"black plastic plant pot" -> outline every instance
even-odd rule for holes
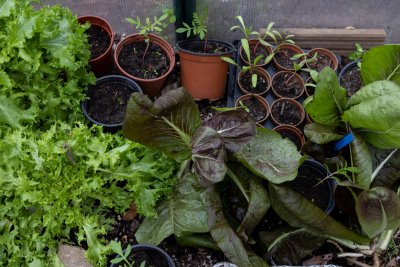
[[[140,265],[143,261],[147,261],[145,266],[169,267],[176,267],[175,263],[170,255],[162,249],[156,246],[140,244],[132,246],[131,259],[128,255],[128,259],[135,261],[135,267]],[[111,264],[110,267],[124,266],[122,261],[121,265],[117,264]],[[157,260],[159,262],[153,262]],[[117,256],[117,258],[119,257],[121,256]]]
[[[143,93],[141,87],[134,81],[128,78],[118,75],[109,75],[97,79],[96,84],[89,87],[86,93],[88,99],[87,99],[81,103],[81,108],[86,119],[95,124],[102,126],[111,131],[116,131],[122,128],[126,107],[131,94],[135,92]]]
[[[346,89],[347,93],[347,97],[349,97],[357,91],[362,87],[362,79],[360,71],[359,74],[359,81],[358,79],[349,81],[350,82],[344,82],[343,79],[345,76],[355,68],[358,68],[358,63],[362,61],[360,60],[356,60],[358,61],[353,61],[344,66],[340,72],[338,78],[339,76],[339,81],[340,85]],[[355,87],[357,88],[351,88],[353,86],[357,86]],[[354,83],[354,82],[359,83],[356,85]]]

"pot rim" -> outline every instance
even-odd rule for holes
[[[290,130],[296,133],[299,138],[300,138],[300,142],[301,148],[302,148],[305,142],[305,139],[303,134],[297,127],[290,125],[278,125],[272,130],[278,132],[278,130],[284,129],[286,130]]]
[[[304,50],[298,46],[294,44],[287,43],[283,43],[278,45],[277,45],[273,51],[275,53],[281,47],[289,47],[293,50],[302,54],[304,53]],[[284,67],[277,62],[274,55],[273,61],[276,67],[280,70],[285,71],[294,71],[294,67],[290,68],[288,68]],[[305,60],[305,55],[304,58]]]
[[[208,39],[207,42],[210,43],[215,43],[223,45],[231,49],[227,52],[211,53],[204,53],[194,52],[187,49],[182,48],[181,45],[184,44],[194,42],[204,43],[204,40],[194,39],[190,39],[188,40],[182,40],[176,43],[176,45],[175,45],[178,50],[192,55],[208,57],[219,57],[231,54],[235,51],[235,47],[230,43],[213,39]]]
[[[242,61],[248,65],[249,65],[249,63],[245,57],[243,55],[243,47],[240,42],[239,54]],[[263,45],[260,43],[261,46],[265,48],[268,52],[269,53],[268,55],[272,54],[274,51],[273,47],[269,46]],[[259,44],[259,40],[254,38],[248,40],[250,46],[255,43],[258,42]],[[260,67],[261,67],[265,66],[270,63],[270,62],[268,63],[260,63],[255,66]]]
[[[341,79],[344,74],[345,73],[351,68],[355,66],[360,62],[362,62],[362,60],[354,60],[356,61],[352,61],[347,64],[343,67],[339,73],[338,80],[339,78],[339,84],[341,80]]]
[[[307,58],[309,54],[313,52],[319,51],[323,52],[321,53],[327,55],[331,58],[334,58],[334,62],[333,60],[334,66],[333,71],[337,71],[339,63],[337,58],[335,54],[333,52],[328,49],[324,48],[313,48],[307,52],[307,56],[306,56]],[[309,64],[310,63],[306,62],[307,67],[310,69],[315,70],[311,68],[310,68]]]
[[[279,71],[273,75],[271,83],[271,88],[275,96],[279,98],[297,99],[302,95],[303,95],[305,89],[305,85],[304,81],[300,75],[295,72],[286,70],[281,70],[283,71]],[[298,96],[292,97],[283,96],[277,93],[273,85],[273,82],[276,77],[283,73],[287,73],[294,74],[294,75],[297,79],[301,81],[302,87],[301,91]]]
[[[256,67],[253,69],[259,72],[257,74],[261,76],[262,73],[265,81],[266,79],[267,85],[267,89],[260,93],[251,93],[244,89],[240,82],[240,79],[243,74],[244,76],[244,72],[241,70],[238,75],[237,78],[237,82],[241,91],[245,94],[262,95],[266,94],[268,92],[272,85],[272,81],[271,77],[268,72],[264,69],[260,67]]]
[[[295,127],[299,125],[304,121],[305,115],[305,111],[302,105],[297,101],[293,99],[287,98],[282,98],[275,100],[271,105],[271,110],[270,115],[273,122],[277,125],[290,125],[292,124],[284,124],[279,122],[274,118],[272,110],[273,106],[278,102],[284,101],[288,101],[294,103],[294,105],[300,108],[301,114],[301,119],[297,124],[293,124],[292,126],[296,126]]]
[[[235,107],[238,107],[239,101],[247,98],[251,96],[253,96],[265,107],[266,113],[264,117],[260,120],[253,120],[257,123],[261,123],[263,122],[270,116],[271,110],[270,106],[267,100],[263,97],[259,95],[255,94],[245,94],[241,96],[235,101]]]

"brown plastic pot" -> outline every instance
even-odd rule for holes
[[[273,52],[272,48],[271,47],[260,44],[259,40],[257,39],[250,39],[248,41],[250,49],[251,51],[257,45],[264,48],[268,53],[268,55],[272,54]],[[250,64],[247,59],[247,57],[244,52],[244,50],[242,46],[240,46],[240,51],[239,51],[241,59],[246,65],[250,65]],[[262,61],[261,59],[256,66],[261,67],[268,65],[266,64],[268,63],[264,63],[265,59],[264,57]]]
[[[83,16],[78,18],[78,22],[81,24],[88,22],[92,25],[94,25],[101,28],[108,33],[110,39],[110,43],[105,53],[96,58],[90,60],[89,62],[91,69],[97,77],[102,76],[110,72],[114,64],[112,54],[112,48],[114,41],[114,34],[112,29],[109,23],[105,19],[95,16]]]
[[[229,64],[221,59],[222,56],[231,57],[234,50],[234,46],[228,43],[214,40],[208,40],[208,44],[217,44],[227,48],[227,52],[207,53],[196,52],[201,51],[204,46],[204,41],[200,40],[184,40],[177,43],[176,45],[179,50],[181,75],[181,84],[192,96],[195,100],[208,99],[212,101],[222,98],[224,96]]]
[[[268,103],[265,98],[262,97],[258,95],[252,94],[245,94],[238,98],[235,103],[235,107],[241,107],[240,102],[249,98],[252,97],[256,98],[256,99],[261,105],[264,109],[265,113],[265,116],[261,119],[258,120],[255,118],[256,123],[261,123],[265,121],[268,117],[270,113],[270,108]]]
[[[280,45],[279,45],[275,48],[274,53],[279,53],[280,50],[285,49],[293,50],[294,54],[303,54],[304,52],[301,48],[293,44],[282,44]],[[294,71],[294,67],[288,68],[283,66],[278,63],[275,57],[277,56],[275,55],[273,60],[276,68],[281,71]],[[302,60],[306,59],[304,58],[306,57],[302,58],[300,59]]]
[[[304,136],[301,131],[297,128],[293,126],[289,125],[280,125],[272,129],[276,132],[277,132],[283,136],[285,136],[285,133],[289,132],[290,133],[296,138],[298,142],[296,142],[298,143],[294,142],[297,146],[297,143],[299,144],[297,147],[299,151],[300,151],[305,142],[305,140]],[[288,139],[290,139],[289,137]]]
[[[266,87],[264,91],[260,93],[249,92],[244,86],[241,81],[242,77],[245,73],[242,71],[241,70],[239,74],[237,80],[240,90],[245,94],[249,94],[262,95],[266,94],[269,89],[271,86],[272,81],[270,76],[268,72],[264,69],[259,67],[256,67],[249,71],[255,73],[260,76],[264,79],[266,83]]]
[[[295,100],[287,98],[282,98],[277,100],[276,100],[272,103],[271,108],[271,118],[273,122],[277,125],[289,125],[296,126],[300,125],[303,121],[305,117],[305,112],[303,107],[300,103]],[[295,106],[300,114],[300,119],[299,121],[292,124],[287,124],[283,122],[281,122],[274,116],[273,111],[274,106],[282,102],[288,103],[291,105]]]
[[[310,77],[306,80],[305,85],[305,87],[304,85],[305,91],[304,89],[306,96],[310,96],[313,95],[314,93],[311,94],[309,90],[307,90],[307,88],[311,88],[313,92],[314,92],[315,92],[315,88],[313,87],[307,86],[306,84],[312,84],[310,83],[314,84],[314,82],[312,78],[313,77]]]
[[[314,48],[307,53],[307,58],[311,58],[315,53],[319,53],[317,54],[320,55],[322,54],[327,56],[330,60],[331,61],[330,66],[334,71],[336,71],[338,67],[338,61],[336,55],[332,52],[331,51],[324,48]],[[306,63],[308,68],[315,70],[317,69],[311,67],[310,64],[311,63]]]
[[[144,42],[145,38],[143,35],[137,34],[132,34],[121,40],[118,44],[115,50],[114,55],[114,60],[117,68],[120,73],[125,76],[134,80],[139,83],[143,90],[149,97],[153,98],[159,94],[163,88],[165,84],[166,80],[168,76],[172,71],[175,65],[176,60],[174,51],[171,45],[167,41],[162,38],[158,36],[153,34],[149,34],[150,41],[151,43],[159,46],[165,53],[169,60],[169,67],[166,73],[161,76],[157,78],[151,79],[145,79],[132,75],[124,70],[120,65],[118,61],[119,55],[121,51],[125,46],[135,42]]]
[[[300,97],[304,92],[304,82],[302,78],[297,73],[290,71],[279,71],[273,76],[271,84],[272,90],[275,96],[279,98],[285,98],[296,99]],[[274,80],[276,80],[278,76],[285,75],[286,74],[290,75],[289,77],[293,75],[294,76],[290,79],[296,79],[301,85],[301,89],[297,96],[291,97],[281,95],[277,89],[275,88],[274,87]]]

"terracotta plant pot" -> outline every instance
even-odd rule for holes
[[[273,130],[277,132],[283,136],[281,137],[285,137],[292,141],[297,147],[299,151],[300,151],[305,142],[305,140],[304,136],[301,131],[297,128],[293,126],[289,125],[282,125],[275,127]]]
[[[114,60],[117,68],[120,73],[125,76],[134,80],[139,83],[143,90],[145,94],[153,98],[159,94],[163,88],[165,84],[167,78],[174,68],[176,60],[174,51],[171,45],[165,40],[158,36],[153,34],[149,34],[149,38],[151,43],[159,46],[168,58],[169,62],[169,66],[167,71],[159,77],[151,79],[145,79],[132,75],[122,68],[119,62],[119,57],[122,49],[127,45],[137,42],[144,42],[145,38],[143,35],[137,34],[132,34],[121,40],[118,44],[115,50],[114,55]]]
[[[324,68],[328,66],[329,66],[335,71],[337,70],[338,66],[338,61],[336,55],[330,51],[326,49],[322,48],[314,48],[307,53],[307,59],[312,58],[312,57],[315,53],[319,53],[317,59],[313,62],[307,63],[307,67],[311,69],[315,70],[319,72]],[[326,59],[329,60],[328,64],[324,64],[324,66],[318,67],[314,65],[319,61],[323,60],[325,61]]]
[[[208,40],[208,44],[219,45],[225,48],[223,52],[209,53],[202,53],[204,45],[204,41],[198,40],[183,40],[176,44],[179,50],[181,74],[181,84],[196,100],[207,99],[213,101],[222,98],[225,93],[225,88],[229,64],[221,59],[221,56],[232,56],[235,47],[231,44],[214,40]]]
[[[267,56],[273,53],[273,51],[271,47],[267,46],[265,46],[259,43],[258,39],[252,39],[248,40],[251,53],[254,50],[255,46],[259,45],[258,46],[257,50],[262,49],[266,50]],[[240,55],[242,62],[243,62],[247,65],[250,65],[248,61],[242,46],[240,48]],[[266,57],[265,57],[261,60],[260,60],[256,66],[261,67],[265,66],[268,64],[264,63]],[[250,59],[254,60],[253,58]]]
[[[258,67],[256,67],[251,70],[247,72],[245,72],[241,71],[238,76],[237,80],[240,90],[245,94],[265,95],[271,86],[271,82],[272,82],[271,78],[267,71],[265,69]],[[246,73],[251,75],[251,73],[255,73],[260,77],[264,79],[265,83],[263,87],[264,90],[260,90],[260,92],[255,92],[254,88],[248,88],[243,84],[242,79],[245,74],[246,76]],[[258,86],[262,86],[260,85],[258,84]]]
[[[290,60],[291,57],[296,54],[303,54],[304,52],[301,48],[293,44],[281,44],[276,47],[274,51],[275,53],[274,60],[273,58],[274,64],[278,70],[283,71],[283,70],[288,71],[293,71],[294,69],[292,60]],[[282,51],[288,51],[289,55],[287,57],[290,64],[290,68],[289,66],[284,66],[280,64],[278,59],[277,56],[279,57],[278,53],[282,53]],[[304,58],[300,58],[299,61],[305,60],[305,56]]]
[[[310,96],[314,94],[315,91],[315,87],[309,86],[306,85],[307,84],[315,84],[315,83],[311,77],[310,77],[306,80],[305,85],[305,90],[304,89],[306,96]]]
[[[114,34],[112,29],[109,23],[105,19],[95,16],[83,16],[78,18],[79,24],[84,24],[88,22],[92,25],[96,26],[100,28],[107,33],[110,39],[109,45],[107,49],[104,53],[99,56],[95,58],[90,60],[89,62],[91,69],[97,77],[102,76],[110,72],[114,64],[112,54],[112,48],[114,41]]]
[[[245,94],[247,95],[243,95],[237,99],[235,103],[235,107],[239,107],[241,106],[240,101],[250,109],[250,113],[253,117],[257,123],[261,123],[265,121],[268,117],[270,113],[270,108],[268,102],[262,97],[258,95],[250,94]],[[254,100],[257,106],[256,108],[254,105],[246,105],[246,101]],[[263,115],[259,115],[255,113],[261,113],[259,114],[263,113]],[[263,111],[258,110],[261,108]]]
[[[272,103],[271,108],[271,118],[274,123],[278,125],[289,125],[296,126],[300,125],[303,121],[305,117],[305,113],[304,109],[300,103],[295,100],[287,98],[283,98],[276,100]],[[286,118],[282,118],[283,114],[287,114]],[[290,121],[291,118],[294,121]]]
[[[280,71],[273,76],[272,81],[272,90],[275,96],[279,98],[285,98],[296,99],[300,97],[304,92],[304,82],[303,80],[297,73],[289,71]],[[282,84],[283,83],[284,88],[279,88],[278,85]],[[297,87],[289,86],[290,85],[294,84],[298,85]],[[287,87],[286,84],[285,84],[288,80]],[[287,91],[282,91],[285,90]]]

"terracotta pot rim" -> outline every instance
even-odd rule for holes
[[[279,125],[274,128],[273,127],[273,131],[279,132],[277,131],[282,129],[289,130],[290,130],[296,133],[300,140],[300,145],[301,145],[300,149],[301,149],[305,142],[305,139],[303,134],[297,127],[290,125]]]
[[[190,43],[195,42],[204,43],[204,40],[192,39],[194,40],[182,40],[176,43],[175,47],[176,46],[178,50],[189,54],[197,56],[212,57],[220,57],[226,55],[232,54],[235,50],[235,47],[231,44],[227,42],[217,40],[213,39],[208,39],[207,42],[210,43],[215,43],[223,45],[231,49],[227,52],[213,53],[204,53],[194,52],[187,49],[181,48],[182,44]]]
[[[243,55],[243,47],[244,46],[240,45],[239,52],[240,57],[242,61],[248,65],[249,65],[249,63],[245,57]],[[263,47],[268,51],[268,55],[272,54],[273,52],[273,51],[272,47],[268,46],[267,46],[260,44]],[[250,46],[254,43],[259,42],[259,40],[257,39],[249,39],[248,41]],[[262,67],[265,66],[270,63],[261,63],[263,64],[259,64],[255,65],[258,67]]]
[[[275,96],[279,98],[297,99],[302,95],[303,95],[305,89],[305,85],[304,81],[299,74],[295,73],[296,72],[285,70],[281,70],[283,71],[278,71],[272,78],[271,84],[271,88]],[[273,85],[273,82],[276,77],[283,73],[288,73],[293,74],[294,72],[294,76],[301,81],[302,85],[302,87],[301,91],[298,96],[296,96],[292,98],[286,96],[282,96],[277,92],[276,91]]]
[[[338,60],[335,54],[331,51],[325,48],[314,48],[307,52],[307,58],[309,54],[313,52],[318,51],[323,52],[321,53],[327,55],[332,59],[333,59],[334,64],[334,68],[331,68],[335,71],[337,71],[338,67]],[[306,64],[308,68],[313,69],[311,68],[310,67],[308,61]]]
[[[302,49],[298,46],[294,44],[287,43],[283,43],[275,47],[274,52],[274,53],[281,47],[283,47],[290,48],[296,52],[296,54],[302,54],[304,53],[303,49]],[[288,68],[284,67],[278,63],[274,57],[273,59],[274,63],[279,70],[293,71],[295,69],[293,68]],[[305,60],[305,57],[304,58]]]
[[[266,100],[266,99],[259,95],[255,94],[245,94],[241,96],[235,101],[235,107],[238,107],[239,101],[247,98],[253,96],[265,107],[266,113],[264,117],[260,120],[256,120],[255,119],[256,123],[261,123],[265,121],[269,116],[271,112],[271,109],[269,104]]]
[[[302,105],[297,101],[293,99],[287,98],[282,98],[275,100],[271,105],[271,111],[270,113],[272,121],[277,125],[288,125],[295,126],[295,127],[299,125],[304,121],[305,115],[305,111]],[[279,122],[274,118],[272,110],[273,106],[278,102],[282,102],[280,101],[288,101],[292,103],[296,106],[299,107],[300,111],[301,117],[300,121],[296,124],[290,125],[292,124],[284,124]]]
[[[115,64],[119,72],[128,77],[137,81],[142,82],[152,82],[161,80],[167,77],[172,71],[175,65],[175,56],[174,51],[171,45],[167,41],[162,38],[158,36],[153,34],[149,34],[150,40],[159,42],[160,44],[156,43],[152,43],[159,46],[166,54],[170,61],[169,67],[166,73],[156,78],[150,79],[146,79],[135,76],[125,71],[119,64],[118,59],[120,52],[126,44],[134,43],[138,39],[144,39],[143,35],[136,33],[127,36],[118,43],[116,48],[114,52],[114,58]]]
[[[263,76],[267,83],[267,87],[266,90],[260,93],[251,93],[244,89],[240,82],[240,79],[243,74],[244,74],[242,70],[239,73],[237,77],[237,82],[241,91],[245,94],[262,95],[266,94],[268,92],[272,85],[272,81],[271,77],[268,72],[264,69],[260,67],[255,67],[254,70],[259,72],[256,74],[259,74]]]

